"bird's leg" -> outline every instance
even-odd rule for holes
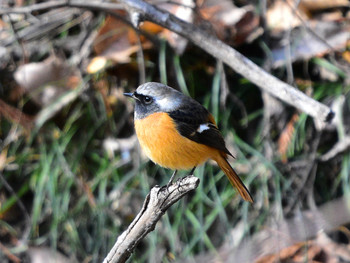
[[[177,173],[177,170],[175,170],[170,179],[168,183],[167,182],[167,187],[168,187],[172,184],[173,180]]]
[[[167,188],[172,184],[174,179],[176,175],[178,170],[175,170],[172,175],[169,181],[166,186],[167,186]],[[189,176],[190,175],[194,175],[193,174],[196,168],[196,166],[194,166],[190,172]]]
[[[196,166],[194,166],[188,175],[180,179],[181,181],[185,178],[189,176],[193,176],[194,172],[196,168]]]
[[[189,175],[193,175],[196,168],[196,166],[194,166],[191,171]]]

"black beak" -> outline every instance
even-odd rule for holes
[[[134,99],[135,100],[141,101],[140,100],[138,97],[136,92],[132,92],[134,93],[123,93],[124,96],[130,97]]]
[[[123,95],[129,97],[134,98],[134,93],[123,93]]]

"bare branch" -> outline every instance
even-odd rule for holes
[[[119,0],[118,4],[96,1],[91,1],[71,0],[69,1],[53,1],[20,8],[4,8],[0,9],[0,14],[13,13],[30,13],[34,11],[56,7],[68,6],[98,10],[113,13],[113,10],[122,8],[121,6],[129,12],[131,17],[137,16],[140,20],[146,20],[151,21],[183,36],[213,56],[225,63],[237,72],[255,84],[263,90],[306,113],[314,118],[318,127],[321,128],[325,126],[325,122],[331,120],[334,114],[330,108],[323,104],[309,97],[300,91],[271,75],[238,52],[215,37],[189,23],[183,21],[165,11],[161,10],[150,4],[140,0]]]
[[[319,160],[323,162],[329,161],[329,160],[333,158],[337,155],[342,153],[350,149],[350,136],[348,135],[346,135],[343,139],[339,140],[329,151],[321,156],[320,156]]]
[[[156,186],[151,189],[144,202],[142,209],[130,225],[127,230],[122,233],[118,238],[115,244],[103,262],[104,263],[115,263],[124,262],[128,259],[138,243],[150,232],[154,230],[155,226],[167,209],[190,191],[196,189],[199,183],[199,178],[192,176],[188,176],[178,180],[173,184],[168,187],[162,187]]]
[[[140,0],[120,0],[119,2],[124,4],[126,9],[131,13],[136,12],[140,13],[145,19],[165,27],[172,31],[177,33],[190,40],[195,44],[207,52],[228,65],[233,69],[270,94],[295,107],[314,118],[319,127],[324,126],[324,122],[332,119],[334,114],[330,108],[323,104],[309,97],[300,91],[285,83],[268,73],[238,52],[215,37],[200,29],[191,24],[187,23],[168,13]]]

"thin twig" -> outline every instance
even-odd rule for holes
[[[115,244],[102,263],[115,263],[124,262],[128,259],[139,242],[150,232],[154,230],[155,226],[167,209],[190,191],[196,189],[199,183],[199,178],[192,176],[187,176],[177,181],[168,187],[162,187],[156,186],[151,189],[144,202],[142,209],[129,226],[127,230],[122,233],[118,238]]]

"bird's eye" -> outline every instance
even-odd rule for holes
[[[149,104],[152,103],[152,98],[148,96],[145,96],[143,99],[143,100],[145,104]]]

